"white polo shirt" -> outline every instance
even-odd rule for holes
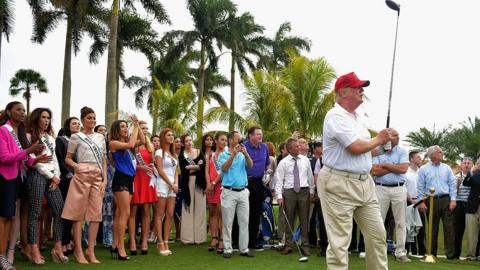
[[[369,173],[372,166],[372,157],[370,152],[358,155],[354,155],[347,151],[346,148],[358,139],[370,140],[371,138],[369,131],[362,122],[358,114],[354,113],[350,113],[337,103],[335,105],[327,114],[324,121],[323,132],[323,158],[322,160],[324,165],[333,169],[343,171],[360,174]]]

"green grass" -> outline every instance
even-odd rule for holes
[[[325,257],[317,257],[318,249],[311,249],[312,255],[307,263],[298,263],[300,256],[297,251],[289,255],[280,255],[277,251],[267,250],[260,252],[252,251],[256,258],[250,258],[240,257],[236,251],[232,259],[225,259],[215,253],[207,251],[208,244],[186,246],[178,242],[174,244],[170,244],[170,249],[174,252],[172,256],[164,257],[157,254],[155,245],[149,244],[149,254],[145,256],[140,255],[132,256],[131,260],[126,262],[111,259],[109,251],[101,246],[97,247],[96,252],[97,258],[103,262],[99,265],[80,265],[76,263],[73,256],[69,256],[70,262],[62,265],[56,264],[52,262],[49,250],[42,253],[46,256],[47,263],[43,266],[37,267],[24,259],[16,252],[15,263],[18,269],[64,269],[73,270],[77,269],[128,270],[162,269],[181,270],[208,270],[217,269],[226,270],[233,269],[252,270],[315,269],[326,269]],[[415,258],[411,258],[413,262],[405,264],[396,262],[394,257],[389,254],[389,269],[394,270],[413,270],[417,269],[440,270],[454,270],[480,269],[480,262],[452,261],[440,258],[437,263],[433,264],[424,263]],[[358,254],[356,253],[350,255],[350,265],[349,269],[355,270],[366,269],[365,260],[358,258]],[[439,254],[443,254],[443,237],[442,226],[440,226],[439,239]],[[274,207],[274,211],[276,216],[278,215],[278,207]],[[465,238],[463,250],[466,251],[466,240]]]
[[[179,243],[174,243],[170,247],[173,252],[172,256],[165,257],[159,256],[156,252],[154,245],[150,245],[149,255],[144,256],[138,255],[132,257],[131,261],[122,262],[111,259],[107,249],[98,247],[96,251],[98,259],[103,263],[99,265],[80,265],[74,262],[72,256],[70,256],[71,261],[65,265],[54,264],[51,260],[50,256],[47,256],[47,264],[41,267],[36,267],[16,255],[16,269],[112,269],[125,270],[166,269],[181,270],[186,269],[205,270],[220,269],[224,270],[235,269],[254,270],[305,269],[326,269],[325,259],[312,255],[306,263],[298,263],[299,254],[295,252],[289,255],[281,255],[275,251],[267,250],[260,252],[253,252],[256,258],[247,258],[238,256],[238,253],[234,253],[233,259],[225,259],[213,252],[207,252],[207,244],[195,246],[185,246]],[[480,262],[450,261],[441,259],[435,264],[428,264],[420,262],[414,258],[411,263],[405,264],[396,262],[392,256],[389,256],[389,269],[395,270],[416,269],[426,269],[424,268],[439,270],[443,269],[447,270],[456,269],[479,269]],[[365,264],[364,259],[359,259],[357,253],[350,256],[350,269],[365,269]],[[313,249],[312,252],[314,254],[319,250]],[[50,253],[44,252],[44,256]]]

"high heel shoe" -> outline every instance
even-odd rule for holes
[[[142,249],[141,251],[141,255],[147,255],[148,253],[148,249],[144,250]]]
[[[92,258],[91,254],[87,251],[89,250],[85,250],[85,256],[88,261],[93,264],[100,264],[101,262],[97,259],[94,257]]]
[[[85,258],[79,259],[76,253],[75,252],[73,253],[75,260],[78,262],[76,263],[83,264],[89,264],[89,263]]]
[[[215,249],[218,245],[218,237],[214,236],[212,236],[212,241],[210,245],[208,247],[208,251],[211,252],[215,250]],[[214,241],[215,239],[217,243],[215,244],[214,245]]]
[[[69,261],[68,257],[67,257],[62,254],[60,254],[56,253],[54,249],[51,250],[52,260],[56,263],[67,263]]]
[[[163,242],[159,242],[158,244],[157,242],[157,250],[159,254],[159,255],[163,256],[167,256],[169,255],[167,251],[166,252],[164,244]]]
[[[117,259],[118,255],[118,249],[117,247],[113,248],[112,245],[109,250],[110,250],[111,258],[113,259]]]
[[[137,250],[131,250],[129,251],[131,256],[136,256],[137,254]]]
[[[223,243],[223,239],[221,238],[218,239],[217,250],[217,254],[223,254],[224,252]],[[219,244],[222,243],[222,245]],[[219,247],[222,246],[222,248]]]
[[[123,261],[127,261],[131,259],[130,257],[126,255],[127,256],[122,256],[118,255],[118,260]]]
[[[165,251],[167,254],[168,255],[172,255],[173,254],[172,251],[167,248]],[[166,247],[168,243],[168,241],[164,241],[165,245]]]
[[[45,260],[41,255],[40,258],[33,258],[35,257],[31,254],[30,253],[31,258],[31,262],[35,265],[43,265],[45,264]]]

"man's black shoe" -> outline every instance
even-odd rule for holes
[[[231,258],[232,258],[232,253],[230,252],[226,253],[228,252],[225,252],[222,254],[223,258],[228,258],[226,259]]]
[[[241,251],[240,256],[251,258],[256,257],[254,255],[249,252],[242,252]]]
[[[262,245],[256,245],[252,247],[253,250],[258,251],[264,251],[264,249]]]

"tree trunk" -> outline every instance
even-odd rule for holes
[[[117,47],[116,58],[116,67],[117,65],[116,72],[116,97],[117,97],[115,106],[118,113],[117,114],[117,118],[119,114],[119,86],[121,67],[120,60],[121,54],[120,56],[120,51]],[[127,120],[126,118],[125,120]]]
[[[26,87],[24,97],[25,95],[27,110],[27,116],[29,116],[30,112],[30,102],[31,96],[29,84],[27,84]]]
[[[114,0],[112,7],[112,14],[110,22],[110,29],[108,51],[107,74],[106,82],[105,109],[105,126],[110,127],[112,122],[118,118],[118,110],[117,103],[118,105],[117,86],[117,67],[116,63],[117,43],[118,34],[119,4],[119,0]]]
[[[204,90],[205,84],[204,86],[205,74],[205,61],[206,63],[205,55],[206,47],[204,43],[202,40],[200,55],[199,79],[198,94],[198,101],[197,120],[196,140],[200,141],[203,134],[203,124],[204,104]]]
[[[232,50],[232,55],[231,72],[230,91],[230,103],[229,122],[229,132],[233,131],[234,130],[235,122],[234,124],[235,104],[235,67],[236,57],[234,52]]]
[[[72,43],[72,23],[70,17],[67,21],[67,25],[65,45],[64,58],[63,78],[62,87],[62,106],[61,119],[61,123],[70,116],[70,109],[71,87],[71,65]]]

